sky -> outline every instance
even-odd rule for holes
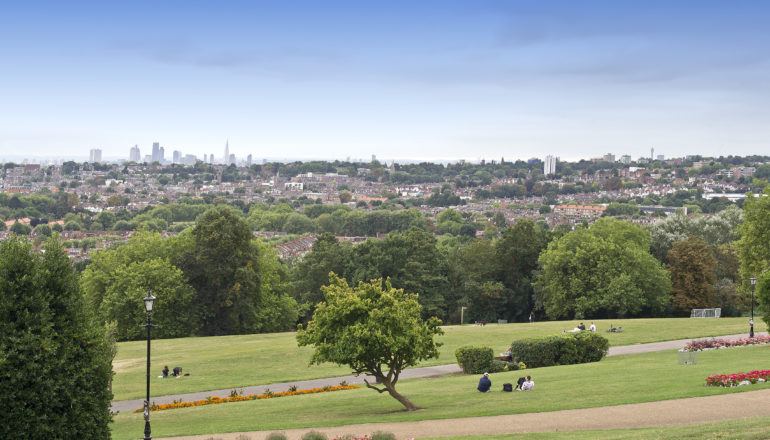
[[[170,151],[221,157],[228,138],[231,153],[258,158],[370,158],[372,153],[381,159],[514,159],[555,155],[567,159],[589,158],[607,153],[648,156],[651,148],[666,156],[770,153],[770,1],[595,1],[486,1],[226,1],[82,2],[74,0],[66,2],[0,2],[0,157],[87,156],[90,148],[102,148],[104,158],[126,158],[135,143],[145,156],[155,140]]]

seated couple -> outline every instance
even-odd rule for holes
[[[533,389],[535,385],[534,381],[532,379],[530,375],[525,377],[520,377],[517,382],[517,385],[515,389],[523,391],[528,391]],[[492,384],[488,373],[484,373],[480,380],[477,387],[478,391],[483,392],[488,392],[491,388]],[[510,391],[510,388],[507,390]]]
[[[180,367],[175,367],[173,370],[173,374],[172,372],[173,377],[180,377],[182,373],[182,368]],[[168,366],[164,366],[164,367],[162,371],[162,377],[166,379],[169,375],[169,370]]]

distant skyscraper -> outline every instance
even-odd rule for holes
[[[210,154],[209,157],[209,164],[213,164],[214,162],[214,154]]]
[[[174,164],[178,164],[182,162],[182,152],[177,150],[174,150],[173,153],[173,162]]]
[[[158,162],[162,163],[163,162],[165,161],[165,151],[164,147],[160,147],[159,150],[159,155]]]
[[[252,156],[253,155],[249,154],[246,159],[246,166],[249,167],[252,165]]]
[[[630,155],[624,155],[620,157],[620,162],[624,164],[630,164],[632,160]]]
[[[656,157],[656,160],[660,161],[664,161],[665,160],[665,156],[660,154],[659,153]]]
[[[100,163],[102,160],[102,150],[100,149],[91,149],[89,155],[89,162],[96,163]]]
[[[131,148],[130,153],[129,160],[135,162],[140,162],[141,158],[140,150],[137,144],[135,146]]]
[[[204,158],[203,161],[204,163],[208,163],[208,154],[204,154]]]
[[[557,157],[555,157],[551,155],[547,155],[545,158],[544,163],[544,175],[548,176],[549,175],[555,175],[556,173],[556,169]]]
[[[161,157],[160,150],[160,145],[158,142],[154,142],[152,146],[152,152],[151,159],[152,157],[152,162],[158,162],[162,159],[159,158]]]
[[[229,146],[229,138],[226,142],[225,148],[224,151],[223,162],[224,164],[228,164],[230,159]]]
[[[615,162],[615,158],[614,154],[608,153],[603,156],[603,161],[611,163],[613,163]]]
[[[651,148],[650,153],[650,160],[652,161],[654,157],[654,148],[655,147]]]
[[[228,158],[227,163],[229,165],[234,164],[236,163],[236,159],[234,154],[230,154]]]

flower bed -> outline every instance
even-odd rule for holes
[[[151,411],[159,411],[171,409],[194,407],[216,404],[247,401],[310,394],[347,390],[360,388],[360,385],[344,385],[327,386],[322,388],[301,389],[299,390],[295,389],[281,392],[272,392],[268,391],[261,394],[247,394],[249,395],[236,394],[226,397],[209,396],[205,399],[193,401],[176,401],[166,404],[158,404],[152,403],[150,407]],[[144,409],[137,409],[135,412],[139,413]]]
[[[770,376],[770,370],[757,370],[746,373],[725,374],[719,375],[712,375],[706,378],[706,386],[713,386],[730,387],[744,385],[760,383],[766,382]]]
[[[751,338],[744,338],[732,340],[715,338],[699,340],[694,340],[687,344],[681,351],[697,351],[735,347],[753,345],[770,344],[770,335],[762,335]]]

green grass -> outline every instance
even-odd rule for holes
[[[313,349],[297,347],[294,333],[268,334],[159,340],[153,341],[152,351],[153,375],[157,376],[164,365],[181,366],[192,375],[177,380],[153,381],[152,395],[166,395],[336,376],[348,374],[349,369],[332,365],[307,366]],[[696,319],[672,319],[645,319],[596,321],[599,331],[610,339],[611,346],[739,333],[747,330],[746,318]],[[428,361],[423,366],[455,363],[454,352],[461,345],[473,344],[490,346],[500,353],[515,339],[559,333],[576,325],[576,320],[527,324],[488,325],[483,327],[471,325],[444,327],[446,334],[439,339],[444,345],[439,358]],[[140,398],[144,396],[146,343],[142,341],[120,343],[114,367],[116,374],[113,385],[116,400]],[[610,334],[603,331],[611,324],[624,327],[624,333]],[[764,323],[758,323],[756,331],[764,331],[766,327]]]
[[[675,427],[634,429],[576,431],[553,433],[537,433],[488,436],[444,437],[439,439],[444,440],[506,440],[510,439],[525,440],[681,440],[763,440],[770,438],[770,418],[761,417],[717,423],[699,424]]]
[[[503,382],[514,382],[521,372],[509,372],[492,375],[494,393],[481,394],[475,391],[478,376],[453,375],[437,378],[406,381],[399,384],[399,390],[424,409],[416,412],[405,413],[394,399],[367,389],[200,407],[157,412],[153,416],[153,432],[163,436],[330,426],[375,422],[393,422],[551,411],[673,399],[766,389],[770,384],[761,384],[731,389],[704,386],[704,379],[708,374],[737,372],[767,367],[770,346],[709,351],[700,353],[698,366],[678,366],[676,352],[672,351],[609,358],[597,363],[543,368],[528,370],[538,384],[535,392],[510,394],[499,391]],[[114,420],[114,439],[136,438],[143,427],[140,414],[120,413]]]

